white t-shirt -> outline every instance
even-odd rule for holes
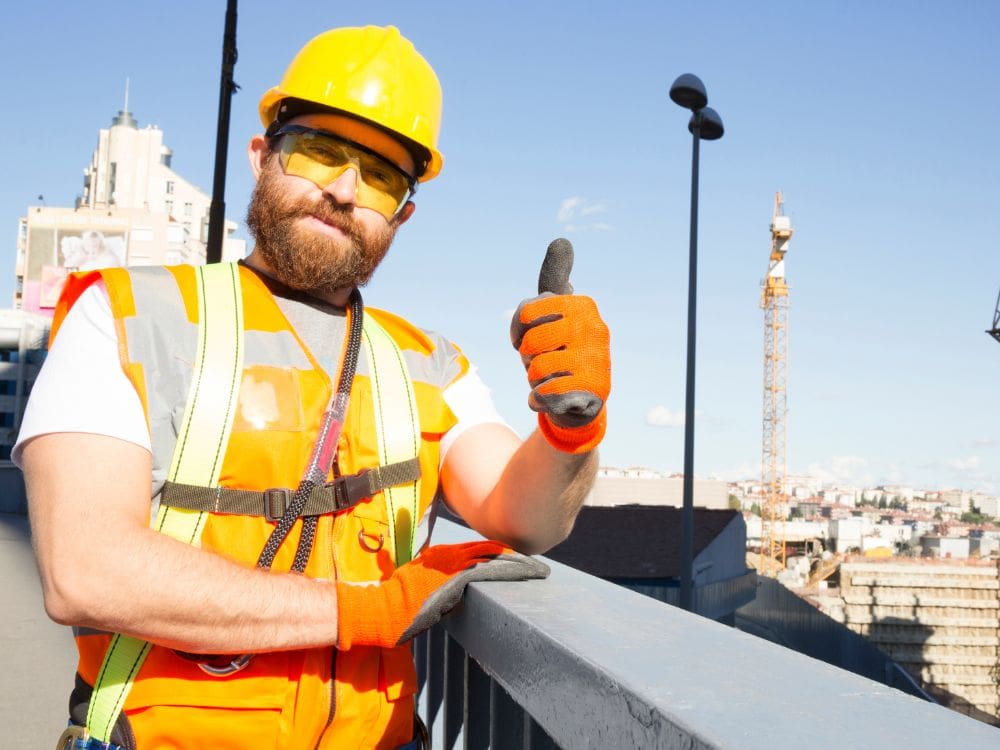
[[[21,450],[28,440],[43,434],[67,432],[89,433],[115,437],[135,444],[151,452],[150,436],[138,394],[121,367],[114,321],[106,291],[102,283],[96,283],[86,290],[68,313],[37,377],[24,413],[17,442],[12,450],[12,461],[20,467]],[[496,410],[489,390],[478,375],[475,367],[470,365],[469,370],[443,391],[443,397],[457,419],[456,423],[442,438],[440,448],[441,462],[457,437],[472,426],[487,423],[507,424]]]

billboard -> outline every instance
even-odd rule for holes
[[[28,311],[51,315],[69,272],[83,271],[126,264],[129,225],[121,219],[95,213],[42,208],[29,212],[23,282],[22,308]]]

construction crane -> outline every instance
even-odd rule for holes
[[[998,293],[998,298],[991,328],[985,331],[1000,343],[1000,293]]]
[[[787,456],[786,430],[787,426],[787,372],[789,295],[785,275],[785,258],[793,231],[789,217],[784,214],[783,196],[779,190],[775,196],[771,225],[771,248],[767,275],[762,282],[762,307],[764,311],[764,352],[762,456],[762,540],[759,572],[773,578],[784,568],[786,555],[784,513],[786,502]]]

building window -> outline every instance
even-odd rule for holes
[[[173,194],[174,192],[174,182],[172,181],[167,181],[166,184],[166,193],[169,194]]]
[[[191,202],[186,202],[184,205],[184,216],[192,216],[192,210],[193,206]]]
[[[165,210],[167,214],[173,214],[174,202],[171,200],[166,200],[165,203]]]

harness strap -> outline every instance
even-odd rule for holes
[[[195,268],[199,317],[197,350],[185,411],[168,478],[171,482],[215,486],[218,482],[224,450],[229,441],[243,368],[243,310],[238,267],[234,264],[212,264]],[[119,634],[114,634],[97,677],[87,713],[85,735],[109,743],[112,731],[136,676],[151,647],[147,641]],[[160,504],[153,528],[187,544],[198,544],[206,517],[204,512],[171,507]]]
[[[240,515],[263,516],[271,521],[281,520],[288,508],[295,490],[290,488],[276,488],[260,491],[219,487],[213,488],[165,481],[161,496],[161,503],[174,508]],[[315,487],[310,491],[301,516],[315,516],[343,510],[385,489],[419,479],[421,471],[418,458],[414,457],[408,460],[364,470],[356,474],[339,477],[330,483]]]
[[[413,386],[403,354],[398,345],[370,314],[364,318],[363,337],[371,384],[380,465],[391,465],[418,456],[421,439],[417,404]],[[419,521],[420,483],[419,477],[412,481],[387,487],[384,493],[388,516],[389,548],[397,567],[411,561],[415,551],[416,528]]]

